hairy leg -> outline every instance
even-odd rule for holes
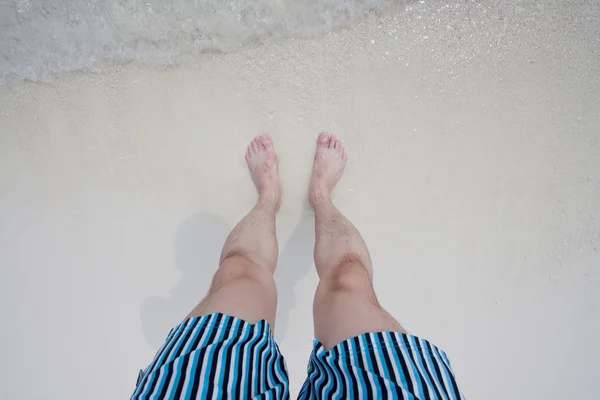
[[[264,319],[274,327],[276,310],[277,294],[273,275],[276,267],[278,255],[278,246],[276,235],[275,215],[279,208],[281,194],[277,165],[277,158],[271,139],[267,134],[254,139],[248,148],[246,158],[251,175],[259,193],[259,201],[252,211],[236,225],[228,237],[222,251],[219,268],[215,274],[208,294],[202,302],[191,311],[187,318],[219,312],[237,317],[251,323]]]
[[[341,143],[337,138],[323,132],[319,137],[309,196],[310,202],[315,212],[316,242],[314,252],[315,263],[320,280],[314,300],[314,313],[315,335],[328,350],[342,341],[367,332],[388,331],[405,332],[401,325],[379,305],[372,284],[372,265],[370,256],[366,245],[357,229],[331,202],[331,192],[341,178],[346,165],[347,156]]]

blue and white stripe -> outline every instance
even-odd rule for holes
[[[326,351],[321,343],[316,339],[308,368],[308,377],[303,386],[299,396],[299,400],[320,399],[340,400],[345,399],[428,399],[459,400],[463,399],[456,383],[455,377],[446,354],[428,341],[411,335],[392,332],[366,333],[345,341]]]
[[[253,325],[238,318],[218,313],[189,319],[173,329],[147,369],[140,374],[132,399],[289,399],[289,384],[286,364],[273,337],[269,323],[263,320]],[[308,366],[308,376],[299,395],[299,399],[430,399],[461,400],[462,398],[446,354],[428,341],[411,335],[391,332],[366,333],[349,339],[326,351],[317,339]]]
[[[264,320],[253,325],[240,319],[217,313],[197,318],[188,319],[170,332],[165,343],[147,369],[141,374],[131,399],[236,399],[289,399],[289,385],[286,364],[272,336],[270,325]]]

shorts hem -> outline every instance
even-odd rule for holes
[[[366,333],[352,337],[341,342],[327,351],[319,340],[315,338],[315,343],[313,352],[317,356],[322,356],[324,355],[333,360],[341,360],[353,357],[358,354],[364,353],[365,351],[390,348],[393,349],[402,349],[419,351],[424,354],[428,354],[434,357],[438,356],[434,350],[438,351],[440,355],[445,356],[445,353],[430,342],[426,340],[413,335],[399,332],[385,331],[377,332]],[[388,333],[392,335],[399,335],[409,341],[413,337],[416,342],[423,341],[427,343],[432,350],[417,344],[406,345],[405,343],[395,343],[390,340],[378,340],[376,344],[361,345],[353,351],[343,349],[343,344],[366,335],[375,335],[378,333]]]

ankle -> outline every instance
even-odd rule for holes
[[[310,203],[314,209],[319,208],[330,206],[332,205],[331,194],[329,191],[315,188],[316,189],[312,189],[309,195],[309,199]]]
[[[259,207],[270,211],[277,212],[279,208],[279,201],[276,196],[268,195],[260,195],[257,207]]]

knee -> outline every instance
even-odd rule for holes
[[[253,281],[262,284],[267,284],[274,279],[272,275],[261,266],[255,263],[243,254],[236,254],[229,256],[222,261],[214,277],[214,284],[218,286],[219,285],[239,281]]]
[[[326,287],[329,292],[356,292],[368,294],[372,293],[372,282],[368,268],[360,256],[349,254],[342,258],[340,262],[330,270],[329,274],[325,277]]]

